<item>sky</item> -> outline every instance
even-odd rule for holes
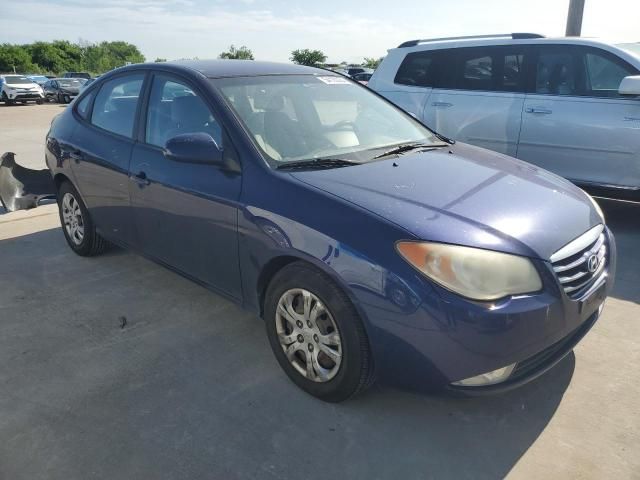
[[[405,40],[449,36],[519,32],[535,32],[550,36],[562,36],[564,32],[569,0],[373,0],[365,1],[331,0],[308,1],[262,0],[19,0],[4,2],[0,19],[0,43],[28,43],[32,41],[62,39],[76,42],[82,40],[92,42],[123,40],[137,45],[148,59],[215,58],[230,45],[247,45],[258,60],[288,61],[291,51],[300,48],[321,49],[328,57],[328,63],[358,63],[365,57],[379,57]],[[640,0],[586,0],[582,35],[618,42],[640,42]]]

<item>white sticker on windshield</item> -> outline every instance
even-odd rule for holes
[[[322,77],[317,77],[319,80],[327,84],[333,85],[340,84],[350,84],[349,80],[343,77],[339,76],[326,76]]]

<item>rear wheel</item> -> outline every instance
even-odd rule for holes
[[[62,229],[68,244],[75,253],[81,256],[93,256],[101,254],[106,249],[107,243],[96,231],[88,211],[76,189],[68,182],[64,182],[60,187],[58,191],[58,202],[59,212]]]
[[[297,262],[287,266],[275,275],[267,290],[264,312],[267,332],[272,349],[280,365],[294,383],[307,392],[325,401],[338,402],[345,400],[366,389],[373,381],[373,364],[367,337],[361,319],[346,294],[324,273],[305,263]]]
[[[42,105],[44,102],[44,100],[42,99],[38,99],[37,101],[36,99],[36,104],[38,105]]]

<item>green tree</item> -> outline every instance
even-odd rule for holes
[[[319,50],[302,49],[298,49],[291,52],[291,56],[290,58],[294,63],[302,65],[313,66],[324,63],[327,58],[323,52]]]
[[[230,45],[229,51],[222,52],[219,56],[220,59],[233,59],[250,60],[254,60],[253,52],[247,47],[243,45],[237,49],[234,45]]]
[[[107,42],[105,41],[100,43],[87,46],[84,50],[84,56],[83,69],[95,73],[102,73],[124,65],[128,63],[141,63],[145,61],[145,58],[136,46],[122,41]]]
[[[59,40],[51,42],[36,42],[29,45],[25,46],[31,57],[33,63],[37,65],[46,72],[60,73],[66,71],[80,70],[82,66],[83,49],[79,46],[63,40]]]
[[[374,58],[364,57],[364,59],[363,66],[367,68],[376,69],[380,64],[384,58],[385,57]]]
[[[14,72],[21,73],[40,72],[39,68],[33,64],[30,54],[24,46],[13,45],[9,44],[2,44],[0,47],[0,72],[5,72],[9,73]]]

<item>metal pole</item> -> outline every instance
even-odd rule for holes
[[[566,30],[566,36],[580,36],[581,34],[582,23],[585,0],[570,0],[567,19]]]

